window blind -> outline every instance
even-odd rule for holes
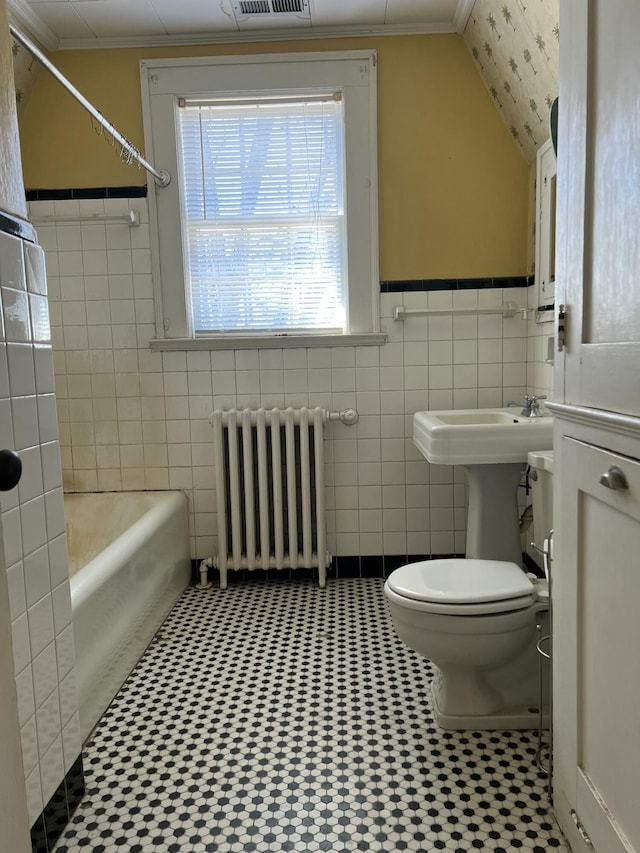
[[[222,331],[247,332],[344,331],[346,319],[346,266],[342,102],[332,95],[307,99],[272,98],[210,102],[182,102],[178,105],[182,222],[193,333]]]

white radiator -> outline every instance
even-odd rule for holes
[[[331,413],[321,408],[271,409],[214,411],[211,418],[214,434],[218,529],[218,553],[212,564],[219,569],[221,588],[227,588],[227,569],[318,568],[320,587],[326,585],[326,569],[332,559],[326,547],[324,461],[323,434],[325,420],[337,418],[353,423],[357,420],[357,412]]]

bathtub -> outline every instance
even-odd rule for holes
[[[187,498],[182,492],[119,492],[64,495],[76,659],[76,674],[82,739],[85,740],[148,645],[163,621],[190,581]]]

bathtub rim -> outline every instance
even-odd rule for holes
[[[95,494],[126,495],[154,495],[161,496],[159,503],[148,510],[126,530],[70,578],[70,591],[73,607],[81,605],[109,579],[118,573],[123,562],[127,561],[140,550],[144,542],[148,542],[159,526],[166,521],[183,506],[188,508],[188,498],[184,492],[177,490],[161,490],[157,491],[70,493],[76,495],[84,495],[88,497]]]

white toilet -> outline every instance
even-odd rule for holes
[[[548,672],[535,647],[540,634],[548,634],[548,581],[527,575],[516,563],[477,559],[440,559],[406,565],[391,573],[384,588],[394,627],[399,637],[411,648],[428,658],[436,667],[432,688],[432,703],[436,722],[444,729],[522,729],[538,727],[540,703],[540,665],[543,664],[543,705],[547,703]],[[544,540],[551,528],[552,508],[552,451],[528,454],[533,471],[534,530],[537,540]]]

